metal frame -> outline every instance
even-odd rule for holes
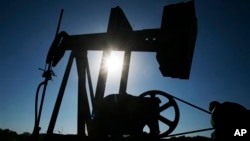
[[[166,24],[166,7],[164,10],[161,28],[157,29],[149,29],[133,31],[126,17],[120,8],[116,7],[111,9],[110,19],[107,33],[88,34],[80,35],[69,35],[65,32],[58,33],[59,25],[57,29],[57,33],[48,54],[46,62],[49,66],[48,70],[51,71],[51,65],[55,66],[63,56],[64,52],[67,50],[71,51],[70,55],[60,88],[58,94],[53,111],[47,132],[48,137],[53,134],[53,132],[64,94],[70,72],[74,60],[75,58],[78,75],[78,104],[77,127],[77,134],[79,137],[83,137],[87,136],[85,132],[86,125],[88,127],[91,116],[90,105],[88,99],[90,97],[93,109],[95,109],[96,101],[104,98],[104,94],[107,80],[107,69],[105,69],[105,57],[110,55],[111,50],[115,50],[124,51],[124,55],[123,66],[119,90],[119,94],[126,94],[127,85],[129,70],[129,65],[132,51],[149,52],[155,52],[159,53],[166,44],[165,38],[172,37],[167,33],[168,27],[164,25]],[[88,50],[102,50],[103,54],[96,88],[96,92],[94,95],[91,79],[87,55]],[[194,28],[195,32],[191,31],[192,39],[187,45],[192,47],[192,51],[188,51],[188,63],[191,67],[192,53],[196,36],[196,30],[197,23],[194,11],[192,11],[191,14],[194,21],[190,28]],[[178,8],[183,8],[183,3],[181,3],[176,5],[178,11]],[[88,83],[90,94],[87,93],[86,85]],[[193,10],[194,1],[191,1],[191,8]],[[124,27],[121,31],[120,27],[121,23]],[[110,46],[116,47],[112,49]],[[170,5],[169,9],[171,9]],[[61,15],[60,20],[61,22]]]

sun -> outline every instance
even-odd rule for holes
[[[105,66],[108,70],[109,73],[118,73],[118,71],[121,71],[122,67],[122,62],[123,64],[122,58],[123,60],[122,52],[118,51],[111,51],[110,56],[109,55],[106,59]]]

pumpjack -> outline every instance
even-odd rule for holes
[[[34,141],[39,133],[39,125],[45,92],[47,83],[54,74],[52,68],[55,67],[64,55],[65,51],[69,51],[70,55],[68,61],[49,124],[45,140],[52,140],[56,136],[53,132],[58,114],[73,61],[75,59],[78,75],[78,93],[77,130],[76,141],[88,137],[91,139],[107,139],[125,137],[152,137],[153,139],[166,137],[174,130],[178,123],[180,114],[179,109],[175,100],[175,97],[165,92],[157,90],[151,90],[136,96],[126,93],[130,60],[132,52],[156,52],[156,58],[159,64],[160,71],[164,77],[169,77],[183,79],[189,79],[193,55],[197,33],[197,19],[195,13],[194,0],[190,1],[164,6],[161,27],[154,29],[147,29],[134,31],[122,10],[119,6],[112,8],[106,33],[102,33],[75,35],[71,35],[64,31],[59,32],[59,28],[62,17],[63,9],[60,17],[55,38],[48,52],[43,77],[46,79],[38,86],[36,99],[35,124],[32,136]],[[111,50],[124,51],[123,67],[118,94],[111,94],[104,97],[104,93],[107,79],[107,70],[103,66],[105,65],[104,58],[110,55]],[[101,65],[96,88],[95,93],[93,89],[87,54],[89,50],[94,51],[103,51]],[[174,108],[174,118],[171,120],[159,114],[169,108]],[[38,96],[39,90],[43,85],[43,94],[38,111]],[[159,122],[169,127],[166,131],[160,131]],[[149,129],[148,134],[142,131],[146,125]],[[167,99],[167,103],[161,103],[161,96]]]

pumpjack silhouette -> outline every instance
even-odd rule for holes
[[[46,60],[46,64],[43,76],[45,80],[38,86],[36,97],[35,125],[31,139],[36,140],[40,130],[39,125],[47,83],[51,79],[54,74],[52,68],[55,67],[64,55],[65,51],[69,51],[70,55],[68,61],[55,104],[46,135],[45,140],[52,140],[61,137],[53,133],[56,121],[63,98],[65,89],[73,61],[75,59],[78,75],[78,86],[77,135],[73,136],[70,140],[79,140],[86,138],[96,140],[104,139],[133,138],[147,138],[158,139],[166,137],[174,130],[178,123],[180,114],[176,99],[206,112],[207,111],[160,90],[151,90],[144,92],[138,96],[126,93],[131,53],[136,51],[139,52],[156,52],[156,58],[159,64],[159,69],[163,76],[182,79],[189,79],[193,55],[197,33],[197,19],[195,13],[194,0],[190,1],[164,6],[161,27],[153,29],[146,29],[134,31],[122,10],[119,6],[111,9],[108,27],[106,33],[102,33],[75,35],[71,35],[64,31],[59,32],[63,11],[61,12],[55,37],[49,50]],[[120,83],[119,92],[104,97],[104,93],[107,79],[107,69],[104,68],[105,63],[104,58],[110,55],[113,50],[124,52],[123,68]],[[95,93],[94,93],[87,54],[89,50],[94,51],[103,51],[101,65],[96,87]],[[170,108],[174,108],[174,119],[169,119],[161,115],[160,113]],[[38,108],[38,99],[39,91],[43,87],[42,98],[40,104]],[[164,131],[160,131],[159,124],[160,122],[169,128]],[[148,126],[149,132],[145,133],[142,128]],[[166,103],[161,102],[163,98],[167,99]],[[67,140],[67,136],[60,139]]]

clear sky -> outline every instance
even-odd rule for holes
[[[91,0],[35,1],[2,0],[0,3],[0,67],[0,128],[8,128],[19,133],[26,132],[32,132],[34,123],[34,108],[35,94],[37,86],[43,79],[41,76],[42,72],[37,68],[43,68],[48,50],[55,34],[57,23],[61,9],[64,8],[64,13],[61,26],[61,30],[65,31],[71,35],[106,32],[111,7],[112,8],[118,5],[122,8],[134,30],[138,30],[154,28],[160,28],[161,18],[164,5],[181,2],[181,0],[147,0],[143,1],[137,0],[130,1],[120,0],[109,0],[101,1]],[[132,53],[127,92],[134,95],[138,95],[149,90],[159,90],[164,91],[207,110],[209,102],[215,100],[222,101],[231,101],[239,103],[250,110],[250,41],[250,21],[249,17],[250,13],[250,2],[247,0],[236,1],[238,0],[197,0],[195,3],[196,13],[198,20],[198,32],[192,66],[189,80],[174,79],[162,76],[158,68],[159,67],[155,57],[155,53]],[[76,105],[77,79],[76,70],[73,66],[72,70],[54,132],[71,133],[76,133]],[[211,127],[209,115],[193,108],[182,103],[178,102],[180,110],[180,120],[178,125],[173,133],[183,132]],[[41,120],[41,132],[46,132],[59,87],[69,54],[67,52],[64,57],[58,65],[53,69],[57,76],[52,79],[49,83],[45,99],[44,107]],[[94,87],[95,89],[100,60],[100,52],[89,52],[90,66]],[[118,93],[119,73],[113,73],[108,75],[108,82],[105,94]],[[211,132],[203,132],[197,134],[209,136]]]

